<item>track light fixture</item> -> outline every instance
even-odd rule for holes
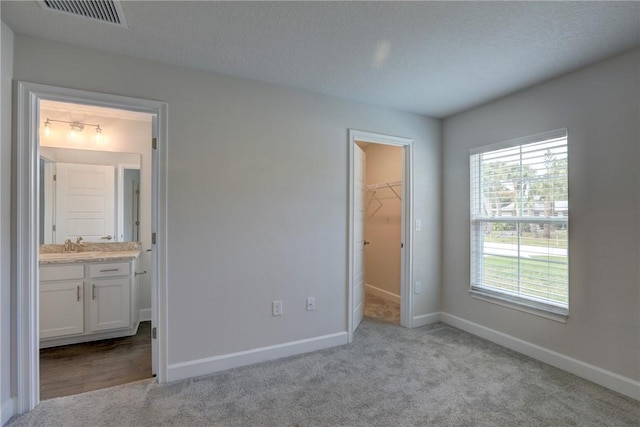
[[[96,142],[102,142],[102,130],[99,124],[84,123],[79,121],[68,121],[52,119],[47,118],[44,124],[44,135],[48,137],[52,135],[51,125],[53,122],[64,123],[68,124],[71,130],[70,135],[71,139],[76,139],[79,133],[83,132],[84,128],[87,126],[95,128],[95,133],[94,138]]]

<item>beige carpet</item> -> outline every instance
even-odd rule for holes
[[[598,426],[638,426],[640,422],[640,403],[609,390],[441,323],[413,329],[365,318],[356,333],[353,344],[231,370],[208,376],[161,385],[147,381],[76,395],[47,400],[30,413],[10,421],[9,426],[118,426],[488,426]]]
[[[364,315],[371,318],[400,325],[400,304],[382,298],[367,292],[365,296],[365,306]]]

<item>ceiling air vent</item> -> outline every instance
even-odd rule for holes
[[[114,0],[39,0],[38,3],[45,9],[76,15],[120,26],[127,27],[120,1]]]

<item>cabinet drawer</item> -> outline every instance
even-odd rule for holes
[[[40,266],[39,270],[40,274],[40,280],[44,281],[84,279],[84,264],[80,263],[81,264],[65,265],[50,265]]]
[[[130,273],[130,262],[113,262],[115,263],[93,264],[90,265],[90,274],[89,272],[91,278],[109,277],[118,276],[128,276]]]

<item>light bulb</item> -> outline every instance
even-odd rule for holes
[[[75,140],[79,139],[79,133],[83,131],[84,127],[82,123],[75,121],[71,123],[70,124],[71,131],[70,134],[70,138],[71,140]]]
[[[94,141],[97,143],[101,143],[103,139],[102,136],[102,131],[99,125],[96,128],[96,133],[94,137]]]
[[[51,124],[48,119],[47,120],[44,124],[44,134],[46,137],[50,137],[52,133],[51,128]]]

